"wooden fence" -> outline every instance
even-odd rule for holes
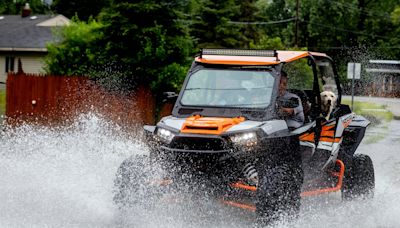
[[[127,94],[123,94],[107,91],[92,81],[85,77],[72,77],[60,76],[38,75],[19,73],[10,73],[7,78],[6,107],[6,115],[9,121],[15,122],[24,121],[31,121],[54,124],[72,120],[79,114],[83,112],[93,111],[101,114],[105,117],[117,123],[126,125],[137,124],[153,124],[155,121],[155,100],[148,85],[139,85],[134,92]]]

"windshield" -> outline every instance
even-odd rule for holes
[[[270,104],[274,81],[274,78],[270,72],[266,71],[236,70],[226,69],[204,69],[198,71],[191,75],[182,96],[181,105],[196,106],[242,107],[257,108],[265,108]]]

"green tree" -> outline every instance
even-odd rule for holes
[[[109,3],[103,0],[93,10],[83,15],[95,15],[102,10],[98,17],[100,26],[88,31],[88,41],[71,42],[78,39],[71,30],[64,38],[70,41],[62,44],[65,50],[50,47],[50,51],[58,50],[61,56],[74,56],[78,54],[73,47],[78,46],[85,54],[79,62],[81,66],[77,68],[75,60],[66,57],[58,62],[68,61],[63,72],[87,74],[106,80],[118,78],[119,83],[130,86],[141,79],[152,83],[154,89],[177,89],[180,85],[194,53],[194,46],[203,47],[293,49],[295,41],[297,0],[232,0],[222,1],[210,0],[162,1],[148,0],[134,1],[113,0]],[[302,50],[307,50],[327,52],[342,66],[346,66],[346,62],[376,57],[400,58],[399,0],[301,0],[299,10],[298,47]],[[66,9],[81,17],[78,5],[69,1],[57,0],[55,4],[66,4]],[[7,8],[7,0],[3,0],[2,4]],[[78,4],[88,8],[87,2]],[[340,67],[339,71],[344,72],[346,67]]]
[[[242,36],[240,41],[244,43],[240,47],[249,48],[251,43],[258,42],[261,37],[263,36],[264,32],[261,25],[253,24],[251,22],[265,21],[265,16],[262,16],[260,7],[256,3],[258,2],[254,0],[242,0],[235,3],[240,7],[238,15],[232,18],[235,22],[239,22],[238,27],[232,29],[238,29],[238,31]]]
[[[159,1],[152,0],[148,1],[136,1],[134,4],[126,1],[116,1],[106,10],[100,16],[100,21],[105,25],[100,29],[104,35],[103,39],[97,45],[103,48],[100,58],[100,62],[112,62],[117,64],[119,68],[118,70],[124,77],[124,84],[128,86],[142,80],[147,81],[152,83],[154,89],[177,89],[180,85],[184,77],[190,63],[193,52],[193,44],[192,39],[189,35],[188,26],[180,20],[182,16],[180,10],[185,7],[184,2],[180,1]]]
[[[13,0],[0,0],[0,14],[15,14],[16,12],[16,8],[14,3]]]
[[[30,7],[32,11],[32,14],[46,14],[50,11],[48,6],[45,4],[40,0],[31,0],[27,1],[21,0],[0,0],[0,14],[5,14],[14,15],[21,14],[22,10],[22,9],[25,5],[25,3],[29,3]]]
[[[157,1],[139,1],[132,3],[125,1],[115,1],[99,15],[99,21],[91,20],[87,23],[77,20],[71,25],[58,32],[58,36],[62,41],[48,46],[49,54],[46,59],[48,73],[67,75],[87,75],[106,84],[110,87],[117,86],[119,88],[130,89],[138,82],[146,82],[151,84],[155,90],[162,88],[167,90],[179,88],[183,80],[193,55],[193,44],[188,28],[180,19],[182,15],[180,9],[186,6],[180,1]]]
[[[300,42],[300,46],[305,46],[312,50],[326,51],[328,47],[355,46],[353,45],[357,42],[355,34],[351,31],[356,31],[357,25],[358,11],[348,7],[349,5],[354,4],[358,0],[325,0],[313,1],[309,0],[307,1],[302,1],[301,9],[300,13],[301,21],[299,32]],[[295,8],[294,1],[291,5],[294,10]]]
[[[286,0],[275,0],[273,1],[266,1],[264,2],[260,1],[259,3],[264,16],[264,20],[267,22],[278,22],[276,23],[268,24],[263,26],[263,32],[269,36],[267,37],[279,37],[279,38],[285,47],[290,47],[294,45],[294,31],[293,33],[294,27],[293,19],[295,16],[294,10],[294,5],[290,1]],[[265,44],[266,39],[264,38],[264,42]]]
[[[382,52],[384,52],[386,57],[392,59],[399,59],[400,57],[400,4],[393,9],[393,10],[390,15],[391,17],[391,26],[393,29],[392,28],[389,35],[389,40],[383,39],[379,41],[379,47]]]
[[[52,4],[51,8],[57,13],[62,14],[67,17],[71,18],[77,15],[81,20],[86,21],[90,19],[88,18],[95,17],[100,13],[102,9],[108,7],[110,4],[110,0],[87,0],[83,1],[75,0],[55,0]]]
[[[46,67],[46,72],[57,75],[90,75],[91,70],[96,68],[98,66],[97,57],[101,51],[96,44],[102,37],[102,34],[100,30],[101,24],[92,19],[87,23],[77,20],[73,20],[72,24],[56,30],[54,30],[57,40],[61,40],[61,42],[52,43],[48,45],[47,44],[48,54],[45,59]]]
[[[246,40],[244,34],[241,34],[237,28],[237,26],[229,23],[234,17],[239,15],[240,10],[240,6],[236,5],[235,0],[217,1],[219,0],[198,0],[198,7],[194,9],[192,20],[192,34],[198,43],[198,47],[236,47],[234,48],[244,47],[243,40]]]
[[[261,49],[278,50],[282,50],[286,49],[280,37],[277,37],[271,38],[265,35],[257,42],[255,43],[251,42],[250,44],[250,48],[253,49]]]

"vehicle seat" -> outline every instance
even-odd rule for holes
[[[295,94],[301,99],[301,103],[302,103],[305,120],[304,124],[310,122],[310,118],[309,116],[311,108],[311,103],[310,105],[309,99],[307,95],[304,91],[296,89],[289,89],[288,92]]]

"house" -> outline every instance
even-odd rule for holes
[[[371,94],[376,96],[395,97],[400,97],[400,61],[396,60],[369,60],[369,63],[366,64],[365,70],[366,74],[362,76],[364,76],[364,80],[363,80],[365,87],[363,87],[363,91],[367,91]]]
[[[360,96],[370,96],[389,97],[393,97],[400,98],[400,60],[394,60],[372,59],[362,63],[360,74],[361,72],[360,78],[354,81],[354,94]],[[343,88],[343,93],[349,95],[352,93],[352,80],[348,80],[348,81],[342,84]]]
[[[21,15],[0,15],[0,83],[6,81],[7,73],[10,72],[17,72],[19,59],[20,59],[24,73],[44,73],[44,63],[43,59],[47,53],[46,43],[56,40],[53,34],[53,30],[62,26],[68,25],[71,21],[62,15],[31,15],[28,3],[24,8]]]

